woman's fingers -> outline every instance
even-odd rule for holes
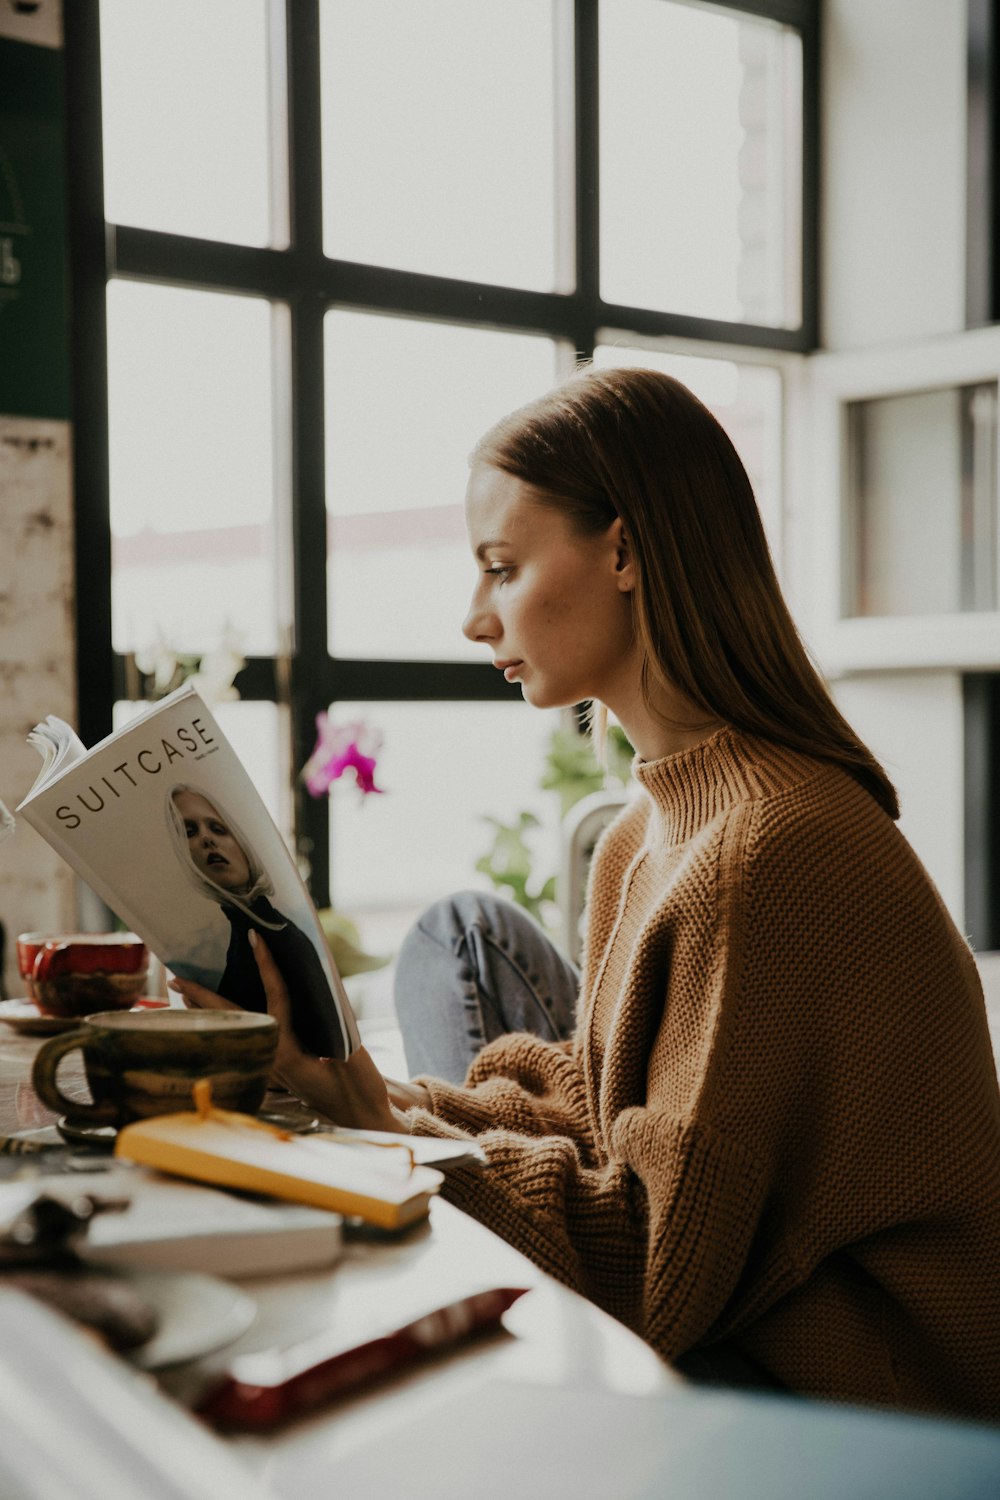
[[[265,993],[268,1011],[283,1029],[291,1029],[291,1007],[287,987],[281,974],[265,941],[252,927],[249,933],[249,937]]]
[[[181,995],[188,1007],[195,1008],[226,1010],[238,1010],[239,1007],[206,987],[194,981],[174,976],[168,982],[168,988]]]
[[[268,1013],[276,1020],[279,1030],[279,1039],[276,1069],[283,1074],[303,1055],[292,1027],[291,1002],[286,984],[265,941],[258,932],[250,928],[249,937],[264,989]]]
[[[251,928],[250,937],[265,993],[268,1011],[279,1024],[279,1044],[274,1069],[295,1094],[338,1123],[357,1127],[398,1130],[400,1125],[392,1109],[385,1080],[364,1048],[359,1049],[344,1061],[319,1058],[305,1052],[299,1046],[292,1027],[292,1006],[286,984],[263,937]]]

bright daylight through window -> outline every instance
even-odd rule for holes
[[[531,714],[459,631],[473,579],[462,513],[467,453],[492,420],[547,388],[578,359],[656,365],[688,382],[728,428],[754,480],[778,564],[782,554],[783,361],[815,344],[815,121],[803,113],[804,79],[816,65],[816,6],[809,0],[725,6],[689,0],[141,0],[99,0],[100,64],[87,84],[104,143],[93,199],[112,227],[105,260],[88,271],[107,292],[107,473],[92,476],[110,519],[110,630],[90,647],[113,658],[117,720],[150,685],[151,662],[226,650],[248,661],[223,721],[312,878],[314,895],[371,923],[372,945],[391,944],[414,909],[437,893],[483,880],[475,866],[488,841],[487,818],[539,817],[539,862],[556,864],[559,801],[539,787],[556,714]],[[381,734],[380,797],[309,798],[299,776],[324,710],[337,722],[365,721]],[[474,779],[464,775],[474,743],[497,751]]]

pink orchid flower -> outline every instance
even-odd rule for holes
[[[339,726],[333,724],[327,712],[321,712],[316,719],[317,741],[313,751],[302,772],[307,790],[315,798],[327,795],[334,783],[349,771],[353,774],[361,794],[380,793],[384,790],[375,784],[376,756],[382,744],[382,735],[362,720]]]

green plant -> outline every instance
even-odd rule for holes
[[[548,908],[556,901],[556,884],[554,875],[529,888],[535,856],[524,835],[529,831],[540,826],[539,818],[529,811],[521,811],[515,824],[505,824],[492,816],[485,819],[495,830],[492,846],[476,863],[475,869],[489,877],[495,887],[508,893],[513,900],[531,913],[543,925],[547,925]]]
[[[560,816],[564,817],[571,807],[584,796],[603,789],[609,785],[626,785],[629,778],[633,749],[620,726],[610,725],[607,738],[607,767],[603,768],[597,761],[590,737],[571,727],[559,727],[552,733],[540,785],[542,789],[554,791],[560,797]]]
[[[590,737],[573,727],[559,726],[551,735],[539,786],[559,797],[561,819],[583,797],[611,785],[626,785],[634,752],[621,727],[612,724],[607,734],[607,769],[598,764]],[[475,869],[488,877],[496,888],[530,912],[544,926],[550,926],[558,893],[555,874],[539,876],[534,872],[537,854],[532,845],[531,833],[542,825],[536,815],[522,809],[514,822],[506,823],[489,815],[484,819],[494,830],[492,846],[476,861]]]

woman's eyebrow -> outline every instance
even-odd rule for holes
[[[494,538],[485,540],[479,544],[475,550],[475,555],[478,559],[483,560],[487,552],[492,548],[505,547],[510,546],[509,542],[501,538]]]

